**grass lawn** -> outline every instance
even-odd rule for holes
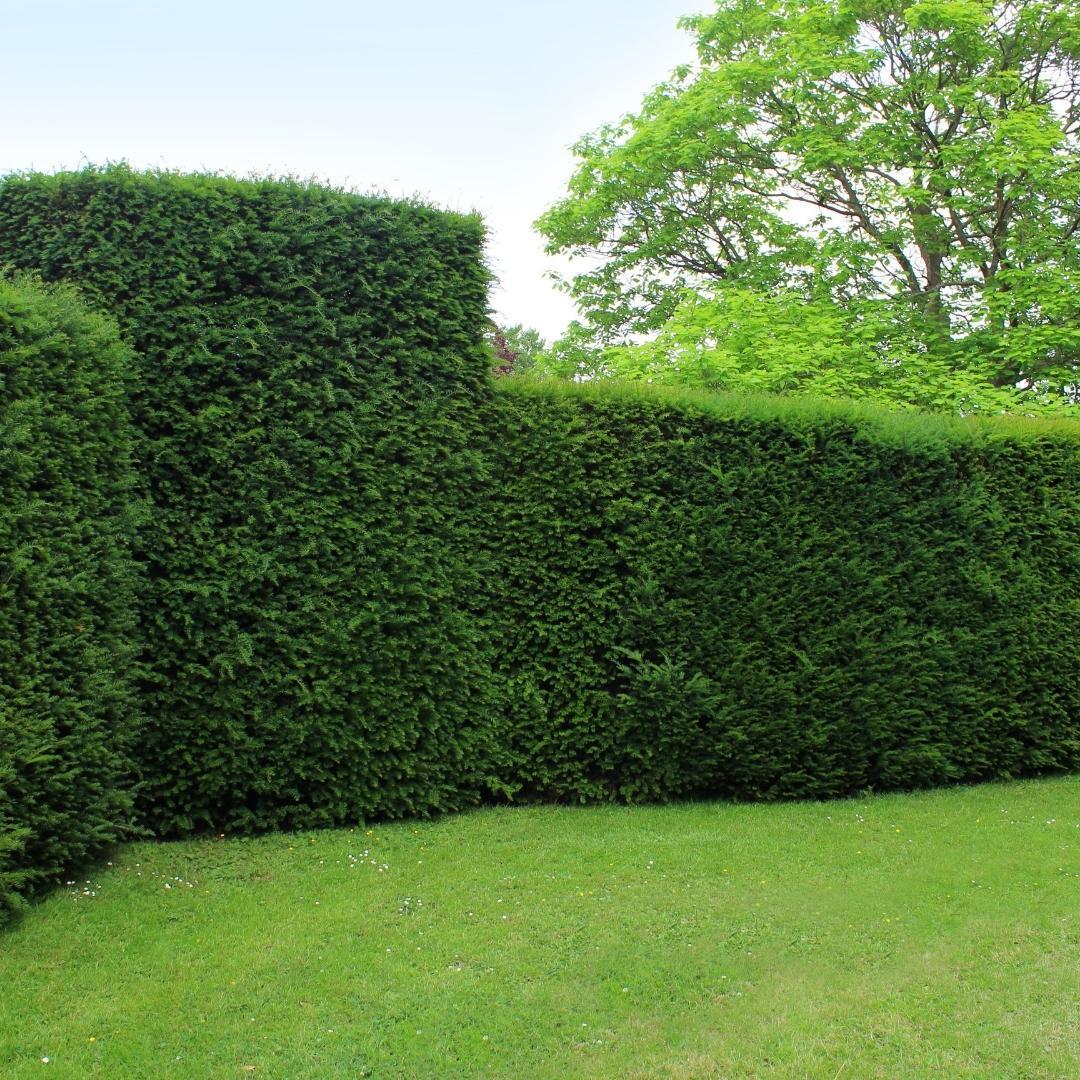
[[[1080,777],[828,803],[765,806],[694,804],[663,808],[515,808],[480,811],[430,823],[125,847],[107,868],[50,896],[0,938],[0,1077],[809,1077],[836,1078],[1080,1077]]]

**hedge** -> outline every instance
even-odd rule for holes
[[[139,461],[151,508],[135,548],[146,582],[140,598],[141,698],[147,721],[137,751],[144,775],[138,803],[141,819],[162,836],[207,828],[246,829],[327,824],[361,817],[434,812],[477,800],[489,768],[489,674],[475,654],[484,632],[469,608],[474,540],[462,492],[481,465],[454,410],[440,404],[448,388],[481,388],[488,379],[482,341],[488,281],[479,220],[403,202],[353,196],[301,183],[139,173],[114,167],[65,174],[13,176],[0,183],[0,259],[80,284],[87,297],[114,314],[137,356],[137,380],[131,404]]]
[[[293,183],[140,174],[114,168],[52,177],[12,177],[0,184],[0,258],[81,282],[89,297],[115,312],[139,359],[132,414],[151,512],[136,541],[142,571],[142,819],[160,834],[302,826],[439,812],[494,798],[571,800],[818,797],[1074,769],[1080,761],[1080,426],[1070,422],[949,420],[798,401],[766,401],[597,386],[492,385],[481,345],[486,285],[477,220]]]
[[[516,782],[532,796],[589,800],[723,796],[741,799],[809,798],[1025,775],[1080,766],[1080,423],[954,420],[807,401],[667,393],[614,386],[504,384],[497,400],[496,477],[489,528],[500,544],[484,607],[498,613],[496,669],[504,691]]]
[[[137,715],[128,680],[134,582],[128,542],[133,494],[125,384],[127,357],[112,323],[86,310],[68,289],[43,289],[30,280],[0,277],[0,924],[32,892],[97,855],[130,829],[132,767],[128,755]]]

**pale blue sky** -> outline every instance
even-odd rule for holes
[[[545,257],[530,223],[562,194],[573,167],[569,145],[586,132],[637,107],[644,93],[692,54],[691,38],[675,26],[678,16],[711,6],[701,0],[550,0],[546,2],[318,0],[287,4],[272,0],[173,0],[1,0],[3,68],[7,97],[0,150],[0,172],[33,168],[45,170],[124,159],[137,166],[218,170],[241,175],[253,171],[314,176],[359,189],[421,195],[443,206],[483,212],[490,229],[489,257],[502,282],[492,299],[501,319],[535,326],[552,338],[572,316],[572,307],[544,278],[545,269],[561,265]]]

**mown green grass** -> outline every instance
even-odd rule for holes
[[[529,808],[488,810],[421,824],[127,847],[102,871],[51,896],[0,938],[0,1075],[7,1077],[826,1077],[1078,1077],[1080,1069],[1080,777],[838,802],[766,806],[699,804],[662,808]]]

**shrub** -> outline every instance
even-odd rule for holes
[[[509,386],[501,382],[490,452],[497,457],[490,524],[499,562],[485,606],[498,615],[496,669],[504,689],[516,780],[528,793],[574,799],[721,796],[752,799],[821,797],[1076,768],[1080,760],[1080,427],[1070,422],[951,420],[805,402],[554,384]]]
[[[128,681],[134,589],[129,549],[131,480],[125,377],[127,356],[110,321],[87,311],[67,287],[44,290],[26,279],[0,277],[0,922],[31,891],[100,853],[129,827],[131,806],[129,746],[137,717]]]
[[[487,798],[618,799],[819,797],[1075,768],[1080,761],[1080,426],[1066,421],[963,421],[787,401],[488,380],[481,225],[474,219],[292,183],[138,174],[116,168],[50,177],[13,177],[0,184],[0,256],[54,277],[71,277],[118,317],[139,358],[131,405],[150,512],[136,539],[142,571],[142,818],[160,834],[305,826],[445,811]]]
[[[80,283],[87,296],[114,313],[136,354],[138,376],[132,398],[138,457],[151,508],[136,545],[146,582],[141,598],[143,732],[138,749],[145,775],[138,806],[145,821],[162,835],[209,827],[233,830],[328,824],[365,816],[427,813],[475,801],[486,787],[492,714],[486,666],[476,655],[484,630],[470,608],[473,540],[467,504],[457,495],[483,464],[449,394],[485,387],[487,360],[482,343],[488,275],[481,261],[482,229],[477,219],[295,183],[138,173],[115,167],[53,176],[14,176],[0,184],[0,259]]]

